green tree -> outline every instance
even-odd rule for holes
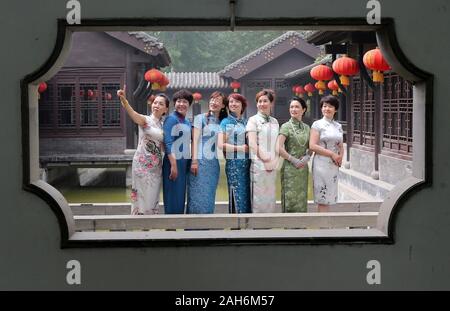
[[[162,32],[149,32],[149,34],[159,39],[165,46],[169,53],[172,60],[171,66],[163,69],[166,71],[189,72],[212,72],[219,71],[229,64],[257,49],[271,41],[284,33],[283,31],[261,31],[211,32],[207,31],[183,32]],[[304,31],[301,35],[307,35]]]

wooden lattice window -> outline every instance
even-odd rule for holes
[[[73,75],[69,76],[65,71],[48,82],[48,89],[43,93],[39,103],[39,123],[42,136],[78,136],[82,135],[91,136],[115,136],[124,134],[123,114],[119,99],[116,94],[117,89],[119,89],[123,78],[119,75],[100,74],[87,71],[81,73],[82,76]]]
[[[76,117],[75,119],[76,112],[75,83],[59,83],[56,85],[57,93],[56,99],[57,119],[57,127],[62,128],[75,128],[76,124]]]
[[[353,143],[373,148],[375,139],[374,122],[374,111],[375,105],[374,93],[364,82],[362,91],[364,96],[361,96],[361,81],[359,77],[355,77],[353,81],[352,100],[353,103],[352,108],[353,124],[352,128],[353,134]]]
[[[413,108],[412,83],[402,78],[396,74],[392,73],[386,75],[382,94],[383,98],[383,113],[382,128],[383,132],[382,147],[382,152],[392,152],[412,156],[412,144]]]
[[[114,83],[103,83],[102,86],[102,123],[103,127],[120,127],[120,116],[121,106],[119,98],[116,95],[116,91],[120,88],[120,84]]]
[[[84,83],[80,85],[80,127],[98,127],[98,119],[99,101],[98,99],[99,95],[97,87],[97,84],[92,84]]]

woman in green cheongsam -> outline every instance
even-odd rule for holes
[[[289,111],[291,116],[290,120],[282,125],[279,134],[277,143],[280,156],[285,159],[281,172],[281,199],[283,212],[307,212],[307,207],[308,170],[308,162],[310,158],[310,153],[308,149],[309,144],[310,128],[307,124],[303,123],[302,119],[307,109],[307,106],[304,100],[298,97],[291,98]]]

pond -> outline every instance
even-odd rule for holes
[[[130,202],[130,198],[131,188],[120,186],[102,186],[101,184],[97,186],[90,186],[80,187],[80,186],[54,185],[64,196],[69,203],[115,203]],[[224,162],[221,161],[221,172],[218,186],[216,194],[216,201],[228,201],[228,197],[227,182],[224,167]],[[280,173],[277,174],[276,189],[276,200],[281,200],[281,188]],[[313,200],[311,174],[309,174],[308,200]],[[161,189],[160,200],[162,203],[162,191]]]

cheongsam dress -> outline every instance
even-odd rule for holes
[[[249,174],[250,164],[248,153],[240,152],[226,152],[225,155],[226,160],[225,171],[227,178],[227,182],[229,198],[229,213],[251,213],[250,196],[250,178]],[[239,119],[231,112],[228,117],[223,119],[220,124],[220,132],[226,134],[227,138],[226,143],[233,145],[240,146],[246,144],[245,133],[245,127],[248,121],[244,118]]]
[[[191,173],[188,174],[188,187],[187,214],[193,214],[214,213],[216,192],[220,174],[220,167],[216,151],[217,145],[217,136],[220,128],[218,119],[211,113],[206,114],[198,114],[194,119],[194,128],[200,129],[200,136],[197,146],[198,172],[196,176]]]
[[[272,213],[281,212],[281,208],[276,206],[276,184],[277,170],[266,171],[264,164],[258,157],[257,155],[252,153],[251,156],[251,166],[250,170],[251,182],[251,201],[253,213]],[[276,143],[279,130],[279,125],[276,119],[258,112],[257,114],[249,118],[246,128],[246,132],[256,132],[257,136],[257,141],[258,147],[274,160],[276,156]]]
[[[320,155],[316,153],[314,156],[312,168],[314,199],[315,203],[327,205],[331,205],[336,204],[338,197],[338,179],[339,167],[334,163],[330,157]],[[324,148],[332,151],[336,153],[340,152],[340,146],[343,142],[343,132],[341,124],[333,120],[332,121],[324,117],[323,118],[314,122],[310,128],[319,131],[319,145]]]
[[[290,162],[285,159],[281,172],[281,199],[283,212],[307,212],[308,174],[309,172],[307,163],[303,168],[297,168]],[[307,154],[309,146],[309,141],[310,129],[308,125],[292,117],[290,120],[282,125],[280,130],[280,134],[286,137],[284,145],[286,152],[295,158],[300,159]]]
[[[132,163],[132,183],[131,200],[132,206],[131,215],[144,214],[158,214],[158,209],[159,197],[162,180],[162,160],[163,154],[161,149],[163,138],[162,124],[159,120],[152,116],[146,116],[146,123],[143,127],[139,126],[139,139],[137,148]]]

